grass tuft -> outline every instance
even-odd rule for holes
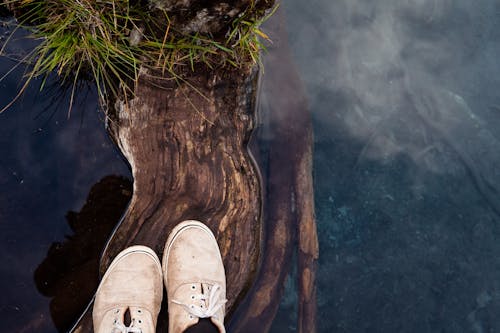
[[[200,34],[184,34],[172,28],[167,12],[163,11],[158,15],[148,15],[140,4],[127,0],[8,0],[3,3],[20,9],[23,14],[18,17],[19,25],[30,30],[33,37],[41,41],[28,58],[28,62],[32,67],[26,76],[26,80],[19,94],[21,95],[32,79],[42,77],[42,89],[49,74],[55,72],[65,85],[71,84],[72,88],[69,112],[70,114],[77,81],[90,76],[95,82],[101,103],[120,94],[132,95],[138,79],[139,69],[142,67],[170,74],[176,80],[181,79],[186,67],[194,72],[196,65],[201,63],[211,68],[223,66],[230,66],[238,68],[254,63],[260,63],[259,52],[264,49],[263,40],[269,40],[268,36],[260,29],[260,25],[274,13],[276,7],[267,15],[261,11],[256,10],[253,3],[235,19],[231,22],[229,30],[223,38],[216,39],[211,36]],[[9,103],[0,113],[13,104]]]

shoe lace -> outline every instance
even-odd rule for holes
[[[198,306],[193,304],[189,305],[176,300],[172,300],[172,302],[181,306],[191,315],[200,318],[205,318],[216,317],[215,315],[220,309],[228,301],[225,299],[221,299],[222,293],[222,288],[218,284],[214,284],[210,289],[210,293],[208,295],[204,290],[204,293],[195,296],[195,298],[201,300],[206,301],[207,307]]]
[[[142,331],[140,328],[136,327],[128,327],[126,326],[122,323],[118,321],[115,321],[113,325],[113,329],[111,333],[142,333]]]

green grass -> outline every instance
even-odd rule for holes
[[[264,47],[261,40],[269,40],[268,36],[260,30],[260,26],[274,11],[268,14],[255,10],[253,3],[238,17],[230,25],[229,32],[222,38],[216,40],[210,36],[199,34],[186,35],[181,33],[171,26],[168,14],[164,12],[154,16],[148,16],[141,7],[126,0],[9,0],[3,2],[15,5],[25,13],[18,18],[19,26],[29,29],[33,37],[41,41],[27,59],[31,67],[19,95],[23,93],[30,82],[35,78],[42,77],[42,89],[49,74],[55,72],[66,86],[69,82],[72,88],[70,106],[70,112],[77,83],[81,78],[90,76],[95,82],[101,103],[105,103],[110,96],[132,95],[141,67],[157,71],[176,80],[182,80],[182,73],[186,73],[186,68],[194,72],[197,65],[203,64],[211,68],[223,66],[230,66],[238,68],[254,63],[259,63],[259,53]],[[138,36],[137,40],[132,40],[131,35]],[[13,103],[9,103],[1,112]],[[2,48],[0,55],[4,53]]]

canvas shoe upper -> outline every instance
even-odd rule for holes
[[[200,318],[209,318],[221,333],[225,333],[224,322],[226,295],[226,284],[224,268],[218,245],[214,235],[207,226],[200,222],[191,220],[183,222],[176,226],[169,236],[165,246],[163,257],[163,275],[168,297],[169,333],[179,333],[196,324]]]
[[[156,329],[156,323],[161,304],[163,290],[161,265],[157,256],[150,248],[143,246],[132,246],[121,252],[112,262],[101,281],[96,294],[93,310],[94,333],[154,333]],[[130,323],[125,323],[125,314],[128,310],[130,317]]]

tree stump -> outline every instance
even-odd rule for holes
[[[161,256],[167,236],[177,223],[187,219],[195,219],[205,222],[216,235],[222,254],[227,277],[227,313],[231,313],[235,304],[241,300],[251,285],[258,266],[262,228],[260,176],[247,147],[255,121],[255,89],[257,73],[253,67],[245,73],[238,70],[224,71],[202,71],[184,81],[157,79],[149,73],[142,73],[133,98],[116,101],[109,121],[111,134],[131,165],[134,182],[133,196],[127,211],[107,245],[102,257],[101,272],[105,271],[112,260],[121,250],[131,245],[140,244],[150,246]],[[83,319],[76,332],[92,325]]]
[[[162,82],[149,78],[138,84],[134,99],[127,102],[117,101],[117,111],[111,122],[111,133],[132,167],[134,182],[134,192],[128,211],[106,248],[101,267],[103,272],[117,253],[127,246],[134,244],[148,245],[161,255],[168,234],[181,220],[198,219],[207,224],[215,234],[221,250],[227,274],[228,310],[232,307],[248,288],[257,268],[261,234],[261,201],[260,177],[246,146],[255,123],[255,100],[250,92],[255,91],[256,72],[234,72],[205,72],[189,79],[189,84],[172,81]]]
[[[140,84],[135,98],[143,96],[142,100],[119,101],[110,125],[112,136],[132,166],[134,178],[134,193],[129,209],[103,255],[101,270],[105,269],[115,255],[126,246],[133,244],[148,244],[161,254],[167,233],[180,221],[191,218],[200,219],[208,224],[216,235],[222,252],[226,269],[228,290],[228,330],[232,332],[268,332],[279,307],[286,277],[289,272],[293,252],[297,250],[299,277],[299,299],[298,332],[314,332],[316,328],[315,266],[319,253],[314,215],[312,171],[312,124],[302,85],[289,55],[283,16],[279,13],[269,25],[274,42],[266,58],[266,72],[270,79],[265,80],[263,88],[268,96],[267,121],[272,130],[267,154],[256,156],[261,168],[266,165],[262,178],[247,147],[255,125],[257,72],[255,68],[239,72],[199,72],[184,85],[168,81],[151,82],[152,76]],[[88,312],[74,332],[89,332],[90,318]],[[160,315],[159,330],[167,325],[164,306]],[[129,113],[137,110],[135,117]]]
[[[237,68],[209,68],[198,64],[193,72],[186,71],[181,79],[142,68],[132,96],[123,95],[108,101],[108,127],[112,137],[130,164],[134,179],[133,194],[128,209],[105,247],[100,264],[100,273],[104,273],[115,256],[126,247],[136,244],[151,246],[161,257],[167,236],[177,223],[187,219],[202,220],[214,232],[221,250],[226,272],[228,302],[226,306],[228,329],[235,332],[268,332],[277,312],[283,291],[284,281],[289,271],[293,251],[297,249],[299,277],[299,303],[298,332],[315,332],[315,265],[319,254],[314,216],[312,176],[312,128],[307,102],[288,52],[283,16],[275,16],[271,30],[280,32],[273,36],[276,47],[271,48],[267,71],[273,79],[268,81],[265,88],[271,98],[268,118],[274,134],[269,143],[269,154],[258,158],[267,165],[264,179],[247,147],[256,123],[256,96],[258,77],[258,67],[250,64]],[[227,19],[233,18],[254,0],[239,0],[230,6],[222,1],[207,2],[202,7],[196,1],[164,0],[150,1],[152,5],[173,11],[172,22],[178,22],[186,32],[220,32]],[[72,331],[77,332],[92,332],[91,303]],[[159,318],[159,331],[167,328],[166,301]],[[262,8],[268,8],[273,1],[254,1]],[[195,25],[202,17],[204,25]]]

